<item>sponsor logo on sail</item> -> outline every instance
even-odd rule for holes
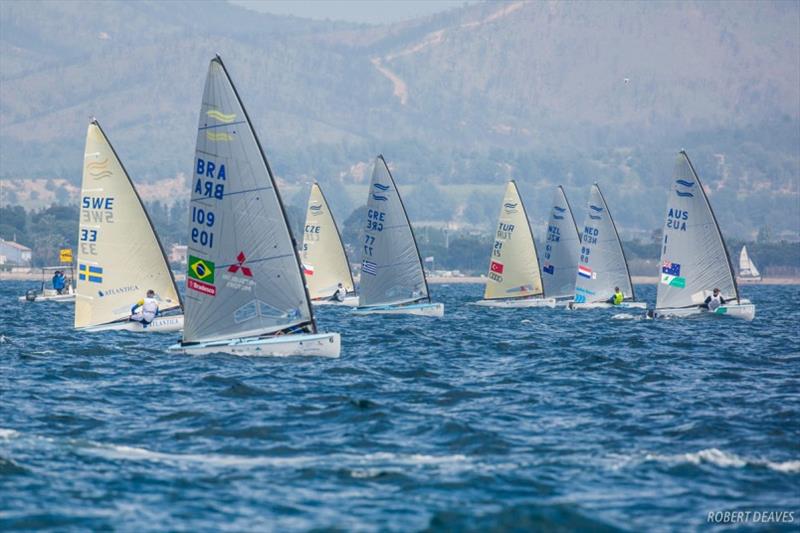
[[[589,279],[596,279],[596,273],[593,272],[592,269],[584,265],[578,265],[578,275],[584,278]]]
[[[512,214],[517,212],[517,209],[518,203],[517,203],[508,202],[503,204],[504,211],[508,214]]]
[[[252,270],[248,267],[243,265],[246,261],[246,256],[241,250],[237,256],[237,263],[233,264],[228,267],[228,272],[233,273],[237,273],[240,269],[244,276],[248,277],[252,277]]]
[[[130,286],[112,288],[104,290],[98,290],[98,296],[101,298],[108,296],[118,295],[141,290],[138,285],[128,285]]]
[[[103,283],[103,267],[94,265],[79,264],[79,280],[84,281],[88,281],[94,283]]]
[[[686,188],[691,189],[696,183],[691,181],[681,179],[677,179],[675,183]],[[675,191],[678,197],[694,197],[693,193],[686,191],[681,191],[677,187]]]
[[[377,275],[377,264],[371,261],[363,260],[362,263],[362,272],[366,274],[373,275],[373,276]]]
[[[211,261],[190,255],[188,262],[188,269],[187,288],[211,296],[215,296],[216,292],[216,287],[214,286],[215,276],[215,263]]]
[[[225,123],[227,124],[233,122],[236,118],[236,114],[232,113],[230,114],[226,114],[217,109],[211,109],[206,112],[207,116],[216,120],[219,122]]]
[[[603,210],[603,208],[598,206],[593,205],[589,205],[591,211],[593,211],[597,213],[601,213]],[[601,216],[593,214],[590,211],[589,216],[589,217],[594,220],[600,220]]]
[[[318,204],[314,204],[316,205],[311,205],[309,208],[311,212],[312,215],[315,216],[322,214],[322,206]]]
[[[86,165],[86,169],[89,175],[92,179],[96,181],[104,179],[111,176],[112,172],[108,168],[108,158],[98,161],[91,162]]]
[[[206,136],[208,140],[216,142],[226,142],[234,140],[234,135],[224,132],[215,132],[207,131]]]
[[[490,264],[490,271],[495,273],[502,274],[504,271],[504,264],[496,261],[491,261]]]
[[[372,194],[372,198],[377,201],[388,201],[388,197],[384,196],[385,195],[380,195],[373,193]]]

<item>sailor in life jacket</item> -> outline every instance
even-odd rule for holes
[[[619,287],[615,287],[615,291],[613,295],[606,302],[615,305],[621,305],[624,299],[624,295],[622,291],[621,291]]]
[[[141,322],[145,327],[153,321],[158,314],[159,310],[158,302],[155,298],[155,294],[153,290],[148,290],[145,298],[138,301],[132,306],[130,320],[133,321]]]
[[[705,302],[700,306],[714,312],[718,307],[725,304],[725,300],[722,296],[719,288],[713,288],[713,296],[708,296],[705,301]]]
[[[342,283],[339,282],[336,290],[333,294],[330,299],[333,301],[344,302],[347,292]]]

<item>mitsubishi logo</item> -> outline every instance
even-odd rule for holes
[[[252,270],[248,267],[244,266],[245,260],[246,262],[246,257],[243,252],[239,252],[237,259],[237,263],[230,265],[227,272],[236,273],[241,269],[243,275],[247,277],[252,277]]]

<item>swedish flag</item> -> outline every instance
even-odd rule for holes
[[[79,267],[79,279],[84,281],[88,279],[89,282],[102,283],[103,279],[103,268],[99,266],[94,266],[90,265],[80,264]]]

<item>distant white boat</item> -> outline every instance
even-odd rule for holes
[[[220,352],[236,355],[277,356],[308,355],[338,357],[340,352],[340,337],[338,333],[318,333],[299,258],[274,179],[248,116],[221,59],[218,55],[210,62],[204,91],[198,128],[190,204],[187,286],[185,300],[185,319],[182,343],[171,346],[171,350],[198,355]]]
[[[747,251],[746,246],[743,246],[739,256],[739,266],[738,281],[742,283],[761,282],[762,277],[754,262],[750,258]]]
[[[335,220],[319,184],[315,182],[312,186],[308,202],[301,256],[307,286],[313,305],[341,305],[354,306],[358,305],[358,298],[354,293],[355,285],[347,256]],[[348,293],[343,302],[330,299],[336,291],[340,282]]]
[[[534,239],[524,205],[514,180],[510,180],[507,185],[499,215],[483,299],[474,303],[481,306],[510,308],[529,307],[555,307],[555,298],[545,298]]]
[[[596,182],[591,188],[586,216],[584,220],[576,278],[574,300],[569,306],[575,309],[618,308],[646,308],[646,303],[636,301],[636,297],[623,247],[607,204]],[[622,304],[614,305],[607,301],[614,295],[615,287],[619,287],[625,296]]]
[[[180,296],[161,244],[132,181],[98,122],[93,119],[87,130],[82,181],[79,225],[77,294],[74,317],[74,328],[90,332],[121,330],[140,332],[154,332],[177,331],[183,327],[183,314],[169,312],[181,309]],[[143,298],[148,290],[153,290],[159,303],[159,315],[145,327],[141,322],[130,321],[132,304]]]
[[[443,316],[444,304],[432,302],[417,244],[406,212],[393,178],[383,157],[377,156],[368,193],[367,216],[362,254],[359,305],[353,312],[360,314],[407,314],[437,317]]]
[[[548,222],[546,243],[542,255],[542,277],[544,293],[549,297],[555,298],[557,305],[566,305],[574,299],[576,279],[575,273],[580,259],[580,243],[581,235],[576,225],[572,210],[562,186],[558,186],[555,191],[550,216]]]
[[[702,314],[713,314],[751,320],[755,317],[755,305],[740,297],[733,270],[721,232],[701,182],[686,153],[681,151],[678,156],[668,197],[662,244],[660,279],[657,290],[656,308],[652,314],[657,317],[678,317]],[[702,305],[714,288],[718,288],[726,302],[712,311]]]

